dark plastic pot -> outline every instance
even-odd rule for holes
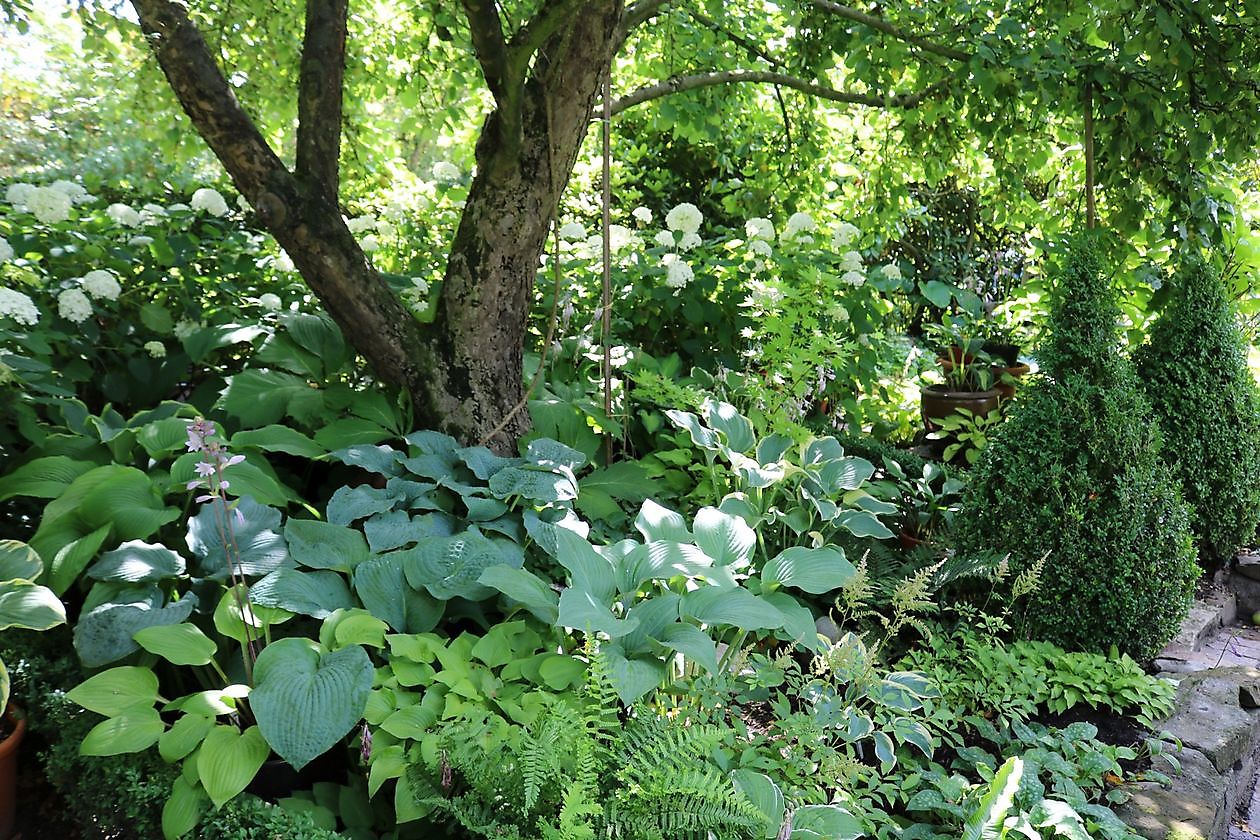
[[[314,759],[299,771],[280,758],[271,758],[264,763],[245,790],[271,803],[290,796],[296,791],[309,790],[319,782],[332,782],[345,783],[346,765],[343,748],[337,746]]]
[[[8,735],[0,744],[0,840],[7,840],[11,837],[17,811],[16,790],[17,768],[19,748],[26,730],[26,721],[11,703],[5,711],[4,720],[10,730]]]
[[[996,388],[985,391],[953,391],[942,385],[931,385],[921,390],[921,413],[926,429],[930,432],[940,429],[933,421],[955,414],[960,408],[965,409],[978,416],[984,416],[1000,406],[1001,393]]]

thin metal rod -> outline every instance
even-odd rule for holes
[[[611,245],[610,237],[611,167],[611,58],[610,65],[604,78],[602,134],[603,148],[602,177],[602,254],[603,258],[602,287],[602,327],[604,407],[606,418],[612,417],[611,332]],[[611,431],[605,430],[606,461],[612,463],[613,442]]]
[[[1091,230],[1095,228],[1097,223],[1097,213],[1095,193],[1096,184],[1093,101],[1093,82],[1091,78],[1085,81],[1084,94],[1084,126],[1085,136],[1084,140],[1086,165],[1086,227]]]

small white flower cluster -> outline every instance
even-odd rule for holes
[[[694,204],[684,202],[671,209],[666,216],[666,225],[670,230],[686,234],[697,234],[703,219],[702,214]]]
[[[666,285],[673,288],[680,289],[686,287],[694,277],[694,270],[675,253],[663,255],[662,262],[666,269]]]
[[[675,289],[683,289],[694,279],[694,270],[678,255],[692,250],[702,244],[702,238],[697,234],[703,221],[703,214],[694,204],[683,202],[669,210],[665,218],[667,230],[659,231],[654,238],[655,243],[661,247],[673,249],[674,253],[665,254],[662,258],[662,264],[666,269],[666,285]],[[651,213],[645,208],[635,208],[644,210],[644,214],[638,214],[636,218],[651,220]]]
[[[431,171],[434,180],[440,183],[447,184],[454,184],[459,182],[462,178],[462,174],[459,168],[450,162],[444,161],[438,161],[433,166]]]
[[[57,224],[69,220],[73,203],[71,197],[60,191],[49,187],[35,187],[26,200],[26,208],[41,222],[48,224]]]
[[[158,359],[166,357],[167,353],[165,345],[161,342],[156,340],[146,342],[142,348],[153,358]]]
[[[106,208],[106,215],[117,224],[124,227],[137,228],[144,224],[141,214],[129,205],[122,203],[115,203]]]
[[[89,272],[82,277],[80,284],[83,290],[94,299],[116,301],[121,293],[121,287],[116,276],[110,271],[103,269],[98,269]]]
[[[842,272],[841,281],[855,287],[863,285],[866,281],[865,269],[861,254],[856,251],[851,250],[843,254],[839,267]]]
[[[584,226],[580,222],[572,221],[563,225],[558,229],[557,234],[561,239],[570,242],[584,241],[587,237]]]
[[[229,212],[229,208],[223,196],[217,191],[211,188],[204,187],[195,191],[192,196],[190,202],[191,209],[208,213],[213,216],[218,217],[224,216]]]
[[[279,311],[283,303],[277,294],[271,293],[264,293],[258,298],[258,302],[261,307],[269,311]]]
[[[782,244],[792,243],[800,245],[806,245],[813,242],[813,234],[817,228],[816,222],[810,214],[803,212],[795,212],[789,218],[781,237]]]
[[[857,227],[848,222],[842,221],[832,226],[831,231],[831,243],[833,249],[837,250],[848,248],[852,242],[860,236],[860,232]]]
[[[890,263],[883,266],[879,269],[880,273],[888,280],[899,280],[904,277],[898,264],[894,263]]]
[[[82,323],[92,316],[93,310],[90,300],[80,288],[72,288],[61,292],[57,298],[59,316],[73,323]]]
[[[0,317],[7,316],[19,324],[33,326],[38,322],[40,315],[39,311],[29,296],[21,292],[0,286]]]
[[[182,319],[174,325],[172,332],[177,339],[184,340],[205,327],[205,322],[194,321],[187,319]]]
[[[72,203],[76,205],[88,203],[96,200],[96,196],[91,195],[86,188],[76,182],[62,179],[53,182],[49,187],[54,190],[58,191],[70,198]]]
[[[652,212],[648,207],[640,206],[634,208],[631,212],[631,216],[640,224],[645,226],[651,224],[653,217]]]
[[[401,293],[401,297],[406,306],[416,314],[422,313],[427,309],[429,304],[428,297],[430,293],[430,284],[421,277],[411,277],[412,284]]]
[[[291,273],[297,270],[290,256],[282,249],[279,254],[273,259],[272,266],[278,271],[286,273]]]
[[[374,214],[370,213],[344,220],[348,228],[355,237],[364,234],[359,240],[360,247],[366,253],[371,253],[380,249],[380,240],[378,236],[391,237],[397,233],[397,228],[393,222],[386,218],[379,218]]]

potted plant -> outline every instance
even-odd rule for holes
[[[921,391],[921,412],[927,432],[940,431],[939,421],[963,409],[979,415],[986,415],[1000,407],[1001,392],[996,388],[995,362],[983,346],[983,340],[975,334],[973,323],[946,314],[939,325],[931,325],[928,331],[936,336],[940,367],[945,382],[926,386]]]
[[[44,569],[37,553],[24,543],[12,540],[0,540],[0,632],[12,628],[36,630],[44,630],[65,622],[64,605],[50,589],[34,582]],[[26,728],[24,716],[10,701],[10,680],[4,662],[0,659],[0,709],[4,713],[0,724],[0,838],[9,838],[16,816],[16,783],[18,750]]]
[[[971,411],[965,408],[958,408],[955,413],[937,420],[939,430],[930,434],[929,439],[944,440],[947,444],[942,455],[945,462],[973,466],[988,443],[988,438],[993,429],[1002,422],[1003,418],[1000,408],[983,415]]]
[[[940,465],[929,462],[925,463],[921,473],[910,474],[897,462],[884,457],[884,478],[872,483],[872,494],[897,506],[901,516],[898,538],[903,548],[910,550],[923,544],[937,541],[951,526],[953,518],[960,504],[964,483],[953,477]]]

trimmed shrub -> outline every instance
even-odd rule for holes
[[[991,549],[1010,553],[1012,566],[1019,571],[1048,555],[1039,589],[1030,596],[1019,630],[1071,649],[1106,651],[1111,644],[1137,658],[1149,658],[1173,635],[1187,611],[1197,576],[1186,507],[1170,472],[1159,456],[1160,438],[1156,422],[1130,363],[1118,352],[1118,307],[1108,281],[1101,275],[1092,240],[1081,236],[1067,249],[1051,311],[1050,337],[1041,357],[1044,372],[1013,405],[1011,415],[983,453],[971,480],[955,525],[959,551],[963,554]]]
[[[1210,567],[1229,561],[1235,550],[1251,538],[1260,519],[1260,396],[1247,364],[1247,349],[1236,314],[1218,274],[1200,258],[1188,258],[1177,276],[1175,294],[1151,330],[1149,342],[1138,350],[1135,361],[1142,384],[1164,431],[1164,459],[1179,479],[1192,514],[1191,523],[1202,560]]]

